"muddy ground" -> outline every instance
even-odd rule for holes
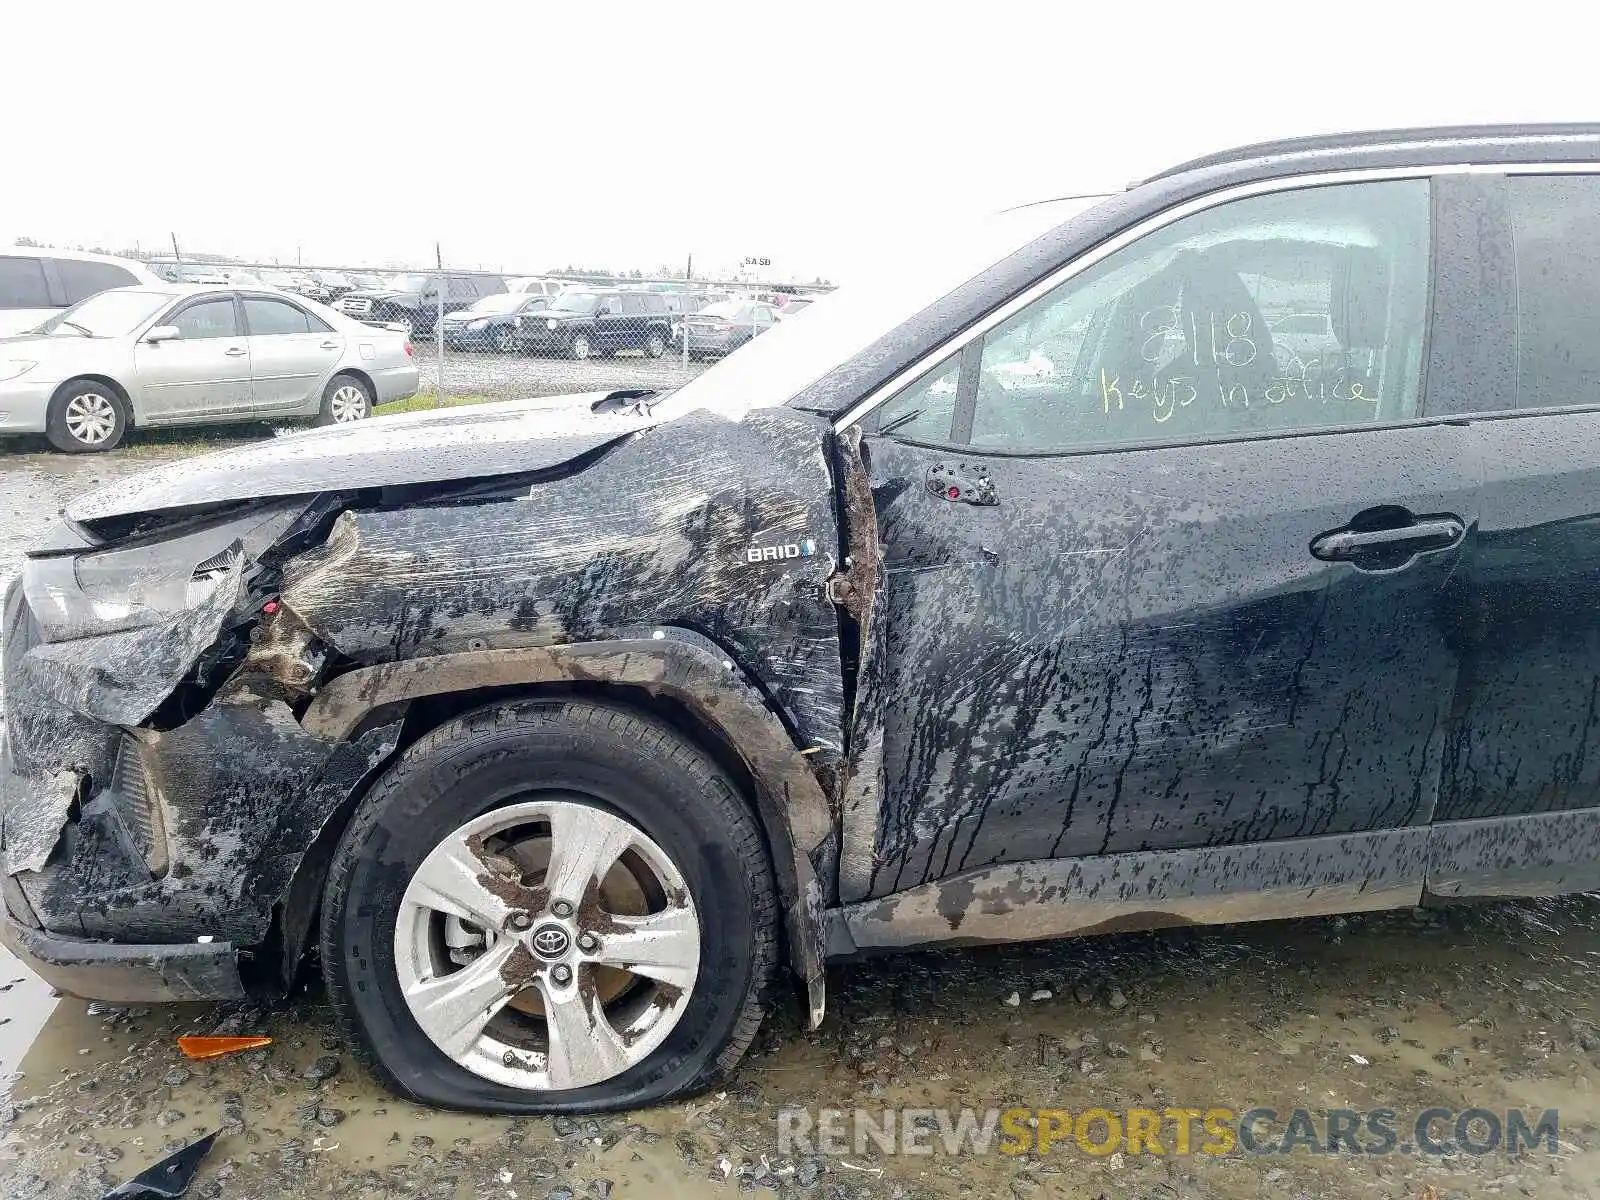
[[[506,1120],[430,1112],[385,1094],[339,1042],[317,984],[272,1007],[110,1008],[52,995],[12,959],[0,959],[0,1197],[96,1197],[177,1146],[215,1128],[225,1131],[191,1194],[206,1197],[503,1197],[512,1200],[644,1195],[659,1200],[768,1190],[789,1197],[1100,1197],[1175,1200],[1350,1197],[1600,1196],[1600,1019],[1592,987],[1600,946],[1600,899],[1575,899],[1106,937],[1036,947],[920,955],[833,967],[826,1026],[806,1034],[786,988],[753,1051],[724,1091],[686,1104],[582,1120]],[[848,1153],[833,1157],[779,1152],[780,1108],[1142,1107],[1417,1110],[1431,1106],[1560,1109],[1559,1152],[1462,1156],[1173,1156],[1088,1156],[1067,1143],[1045,1156]],[[0,579],[15,569],[19,552],[72,493],[192,448],[158,443],[87,460],[0,450]],[[212,1063],[186,1063],[173,1043],[180,1032],[266,1032],[272,1047]]]

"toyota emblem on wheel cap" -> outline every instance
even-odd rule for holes
[[[550,924],[542,926],[532,935],[532,947],[540,957],[553,960],[561,957],[569,950],[571,940],[569,933],[559,925]]]

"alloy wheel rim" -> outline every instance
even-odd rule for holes
[[[116,414],[115,407],[108,398],[98,393],[91,392],[75,396],[67,405],[65,411],[65,423],[68,431],[74,439],[85,445],[99,445],[110,438],[116,427]]]
[[[576,798],[534,800],[496,809],[463,825],[440,842],[416,870],[402,897],[394,935],[396,975],[408,1009],[428,1039],[462,1068],[493,1082],[525,1090],[563,1090],[605,1083],[644,1061],[659,1047],[684,1014],[698,978],[700,939],[698,912],[680,870],[656,843],[630,822]],[[613,903],[611,896],[638,897],[637,902]]]
[[[573,340],[573,353],[575,358],[580,359],[587,359],[590,355],[591,349],[589,341],[586,337],[579,335]]]
[[[335,423],[347,423],[363,419],[366,415],[367,402],[365,394],[357,386],[346,384],[336,389],[330,399],[330,413]]]
[[[509,353],[514,347],[514,339],[510,329],[502,329],[497,332],[495,340],[497,348],[504,353]]]

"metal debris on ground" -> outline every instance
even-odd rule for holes
[[[170,1200],[186,1193],[201,1163],[210,1152],[220,1131],[216,1131],[188,1145],[106,1194],[104,1200]]]

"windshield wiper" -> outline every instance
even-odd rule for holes
[[[922,415],[926,411],[922,408],[914,408],[880,425],[876,432],[880,434],[885,434],[904,425]]]

